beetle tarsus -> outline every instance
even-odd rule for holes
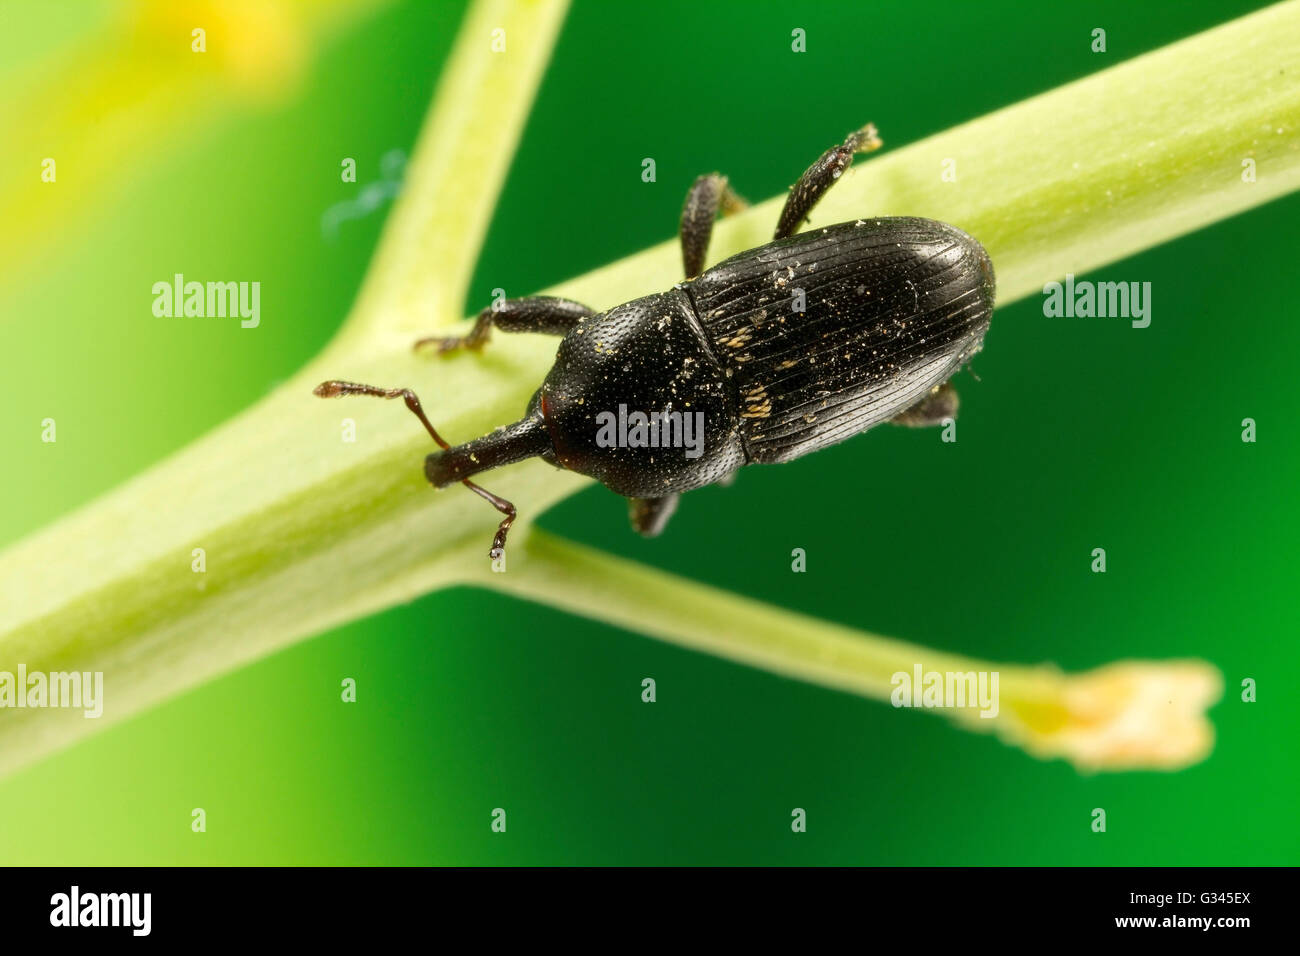
[[[894,424],[910,427],[930,427],[944,424],[948,420],[955,420],[959,406],[958,394],[949,381],[933,388],[919,401],[890,420]]]
[[[808,168],[791,188],[779,219],[773,238],[780,239],[794,235],[817,203],[851,164],[856,154],[873,151],[880,148],[882,143],[874,124],[869,124],[849,134],[843,143],[827,150]]]
[[[418,352],[431,345],[435,348],[436,354],[441,355],[461,349],[479,351],[490,336],[484,334],[477,340],[473,340],[473,333],[465,336],[456,337],[433,336],[420,338],[413,343],[412,350]]]
[[[659,535],[676,510],[679,498],[678,493],[652,498],[629,498],[629,516],[633,529],[645,537],[654,537]]]
[[[592,309],[573,300],[549,296],[531,296],[499,301],[495,306],[481,310],[468,334],[461,336],[432,336],[418,339],[412,347],[417,352],[427,345],[434,345],[439,355],[462,349],[479,350],[487,343],[494,327],[509,333],[524,332],[565,336],[582,320],[596,314]]]

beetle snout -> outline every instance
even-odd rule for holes
[[[424,469],[427,480],[436,487],[440,488],[458,481],[463,477],[458,473],[458,463],[455,457],[451,456],[445,451],[439,451],[426,455]]]

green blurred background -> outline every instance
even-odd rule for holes
[[[84,864],[623,864],[1283,864],[1299,859],[1296,666],[1297,404],[1293,379],[1300,332],[1295,296],[1297,195],[1102,270],[1092,278],[1152,282],[1154,319],[1146,331],[1112,319],[1044,319],[1037,297],[998,311],[974,377],[963,374],[960,441],[942,445],[936,432],[884,429],[788,466],[747,470],[733,487],[690,494],[664,537],[645,542],[629,532],[621,500],[592,487],[541,518],[543,528],[665,569],[834,621],[984,658],[1084,669],[1122,658],[1204,657],[1224,672],[1225,698],[1211,713],[1219,738],[1209,759],[1184,771],[1082,775],[936,718],[781,679],[540,607],[468,589],[439,594],[315,638],[189,693],[0,782],[0,863]],[[408,1],[374,9],[304,51],[300,81],[277,97],[202,97],[181,122],[143,134],[19,271],[0,277],[6,506],[0,513],[0,545],[14,541],[108,490],[254,402],[323,346],[348,309],[376,244],[387,206],[324,237],[321,214],[377,177],[383,153],[411,148],[464,5]],[[1217,0],[1171,4],[576,2],[570,14],[508,180],[465,309],[488,303],[492,287],[537,290],[670,236],[691,177],[720,168],[751,198],[778,194],[822,148],[869,118],[896,147],[1260,7]],[[34,65],[97,44],[115,4],[6,4],[0,38],[0,96],[11,102],[42,94],[24,83]],[[254,334],[229,321],[156,322],[149,286],[178,270],[199,278],[261,279],[263,322]],[[60,422],[56,446],[34,440],[46,415]],[[339,182],[342,156],[358,159],[358,185]],[[808,833],[790,833],[790,808],[808,809]],[[808,574],[790,573],[791,547],[808,550]],[[359,681],[357,704],[339,703],[341,678]],[[1259,702],[1239,702],[1242,677],[1259,681]],[[1107,548],[1108,574],[1089,572],[1092,548]],[[508,809],[508,834],[489,831],[492,808]],[[658,703],[640,702],[642,677],[658,680]],[[1108,833],[1090,832],[1092,807],[1108,810]],[[791,28],[807,30],[808,53],[790,53]],[[1,136],[35,170],[42,153]],[[1090,52],[1090,30],[1107,29],[1108,53]],[[1242,418],[1258,420],[1258,443],[1240,441]],[[190,832],[194,806],[207,809],[207,833]],[[639,178],[645,156],[657,159],[657,183]],[[862,502],[843,528],[845,495]]]

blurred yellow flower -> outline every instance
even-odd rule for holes
[[[1214,731],[1205,713],[1222,695],[1222,679],[1216,668],[1201,660],[1178,661],[1122,661],[1079,674],[1067,675],[1048,667],[1019,672],[1016,678],[1005,672],[1002,693],[1003,711],[994,723],[999,736],[1040,758],[1064,758],[1081,770],[1176,769],[1195,763],[1207,756],[1213,745]]]
[[[195,129],[217,123],[239,106],[273,107],[289,101],[299,89],[315,56],[328,36],[389,0],[135,0],[74,44],[9,73],[0,92],[0,125],[6,147],[0,155],[0,284],[24,275],[56,236],[100,209]]]

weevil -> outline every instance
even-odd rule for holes
[[[994,306],[995,279],[991,262],[981,243],[954,226],[923,218],[864,218],[797,234],[815,205],[860,154],[882,145],[870,123],[821,155],[791,187],[771,241],[702,270],[716,217],[747,207],[722,174],[700,175],[689,190],[679,222],[685,280],[668,291],[640,298],[600,313],[568,299],[540,295],[503,301],[481,312],[467,335],[419,339],[415,349],[434,348],[439,354],[483,348],[493,330],[562,335],[554,364],[519,421],[452,448],[429,422],[413,390],[327,380],[314,390],[321,398],[359,394],[403,399],[441,449],[426,456],[424,474],[436,488],[460,481],[503,514],[490,551],[492,559],[502,556],[515,506],[469,480],[478,473],[534,457],[593,478],[628,499],[632,528],[649,537],[662,531],[683,492],[730,480],[743,465],[788,462],[887,422],[914,427],[939,424],[956,416],[959,399],[948,380],[981,348]]]

